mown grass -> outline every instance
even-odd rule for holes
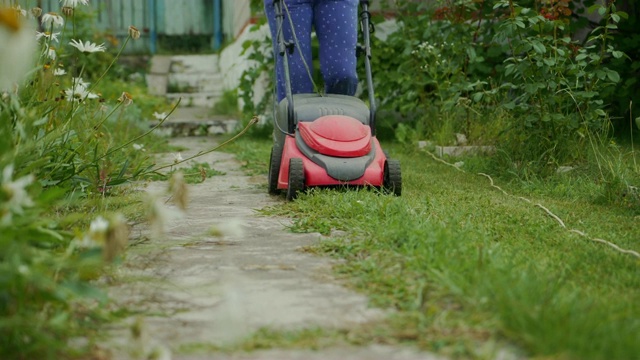
[[[569,229],[578,229],[593,237],[609,240],[624,248],[640,251],[640,229],[635,225],[636,215],[632,208],[598,203],[589,183],[558,197],[558,187],[578,185],[575,180],[559,178],[553,189],[544,189],[544,183],[527,183],[497,184],[515,196],[508,196],[491,186],[488,178],[472,173],[465,173],[433,160],[427,153],[392,150],[402,162],[403,178],[403,197],[380,195],[376,190],[313,190],[296,201],[268,209],[264,213],[292,216],[295,220],[292,231],[329,233],[334,229],[346,231],[346,235],[321,242],[312,251],[347,260],[335,269],[357,288],[369,294],[374,305],[398,309],[389,337],[415,343],[423,348],[454,356],[478,358],[493,357],[486,354],[486,343],[515,344],[526,356],[569,359],[632,359],[640,352],[640,317],[636,311],[640,299],[640,260],[570,232],[535,204],[541,204],[561,218]],[[532,204],[516,197],[523,195],[530,197]]]

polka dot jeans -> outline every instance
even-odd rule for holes
[[[313,69],[311,42],[311,32],[314,27],[319,43],[319,50],[320,70],[324,80],[326,93],[354,95],[357,87],[356,55],[358,16],[358,0],[284,0],[286,5],[283,9],[284,17],[283,30],[285,41],[294,41],[291,26],[292,21],[298,43],[295,47],[293,54],[289,55],[290,76],[293,93],[314,93],[313,85],[310,75],[305,67],[305,61],[312,73]],[[264,0],[265,9],[272,35],[274,48],[277,54],[276,36],[277,30],[273,0]],[[282,60],[281,56],[276,56],[277,92],[278,102],[286,97]],[[287,8],[291,18],[291,22],[287,13]]]

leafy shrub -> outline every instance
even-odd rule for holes
[[[595,144],[605,143],[611,132],[608,98],[611,91],[620,80],[619,74],[608,66],[613,60],[623,59],[624,54],[613,46],[611,40],[619,22],[625,18],[625,13],[616,10],[615,5],[593,6],[589,11],[598,11],[605,16],[603,24],[592,31],[584,45],[571,39],[577,25],[570,21],[571,10],[568,2],[533,2],[526,6],[509,1],[499,1],[491,8],[488,3],[471,1],[453,2],[443,1],[433,5],[401,0],[399,10],[413,15],[401,17],[400,29],[384,42],[377,42],[375,71],[377,89],[382,95],[381,110],[399,114],[402,122],[397,133],[400,140],[411,141],[421,137],[431,138],[442,144],[452,143],[454,132],[466,133],[473,143],[492,143],[501,147],[512,163],[520,164],[542,174],[562,163],[586,161],[586,152]]]

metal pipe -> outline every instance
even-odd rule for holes
[[[370,14],[368,10],[369,1],[365,0],[361,0],[360,4],[362,8],[361,14],[361,22],[364,42],[365,60],[365,65],[367,81],[367,86],[369,98],[370,116],[370,125],[373,136],[375,134],[375,128],[376,106],[373,81],[371,65],[371,60],[372,52],[371,54],[370,34],[371,30],[370,26]]]
[[[284,25],[283,0],[274,0],[273,4],[276,19],[277,29],[277,48],[278,52],[275,56],[281,56],[282,60],[284,79],[285,83],[286,97],[288,104],[287,111],[288,109],[288,133],[295,133],[294,105],[293,98],[290,75],[288,59],[287,53],[292,53],[294,44],[292,43],[287,43],[284,37],[284,31],[283,27]],[[277,70],[276,72],[276,84],[277,82]]]
[[[157,28],[156,23],[157,15],[156,0],[148,0],[149,15],[150,45],[150,50],[151,54],[157,54]]]
[[[213,49],[216,50],[220,49],[222,45],[222,5],[221,0],[214,0],[213,3]]]

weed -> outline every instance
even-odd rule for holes
[[[239,103],[238,90],[229,90],[224,92],[221,99],[217,102],[215,104],[212,110],[213,114],[218,115],[223,115],[230,116],[236,118],[241,118],[241,112],[239,108]]]

